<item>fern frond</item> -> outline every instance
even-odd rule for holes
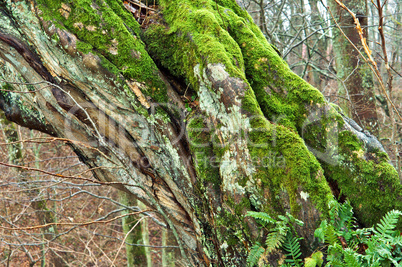
[[[321,221],[320,226],[316,229],[314,233],[314,237],[318,238],[319,241],[323,243],[325,243],[326,239],[325,238],[325,234],[328,223],[326,220],[322,220],[324,221]]]
[[[328,264],[325,266],[343,266],[343,261],[342,263],[343,257],[343,253],[344,253],[343,249],[341,245],[337,243],[332,244],[334,245],[330,245],[328,246],[327,257]]]
[[[344,251],[344,260],[346,264],[346,266],[351,267],[358,267],[362,266],[359,258],[357,253],[349,248],[346,248]]]
[[[304,226],[304,222],[300,220],[296,219],[295,218],[295,223],[300,226]]]
[[[260,212],[248,211],[246,216],[252,217],[252,218],[260,220],[265,223],[269,224],[275,224],[276,221],[270,217],[267,213],[263,212]]]
[[[279,219],[278,221],[283,223],[285,226],[293,217],[294,216],[289,217],[289,215],[291,214],[287,213],[287,216],[282,215],[278,215],[278,219]]]
[[[333,224],[335,224],[338,218],[338,215],[340,206],[339,202],[334,199],[333,199],[328,202],[329,213],[330,223]]]
[[[343,227],[347,226],[350,230],[351,227],[349,226],[353,226],[353,209],[349,202],[347,200],[346,202],[340,205],[338,211],[338,216],[339,220],[337,224],[337,230],[339,230]]]
[[[268,235],[265,243],[267,247],[267,251],[270,252],[275,249],[280,247],[285,239],[286,235],[287,234],[280,231],[275,231],[268,234]]]
[[[400,247],[402,247],[402,237],[400,233],[398,234],[394,237],[392,241],[392,245],[396,245]]]
[[[258,243],[257,243],[252,246],[248,256],[247,258],[247,262],[250,267],[257,265],[258,262],[262,254],[264,253],[265,249]]]
[[[280,219],[286,224],[288,223],[292,224],[295,223],[300,226],[303,226],[304,224],[304,222],[294,217],[291,213],[287,212],[286,211],[286,216],[280,215],[277,217]]]
[[[375,232],[383,236],[386,235],[392,235],[396,232],[394,230],[398,221],[399,216],[402,215],[402,212],[397,210],[391,210],[382,218],[375,229]]]
[[[284,250],[288,252],[287,256],[291,258],[286,259],[285,261],[289,263],[293,266],[301,266],[301,262],[300,255],[301,257],[300,244],[299,239],[295,237],[290,234],[288,234],[285,239],[282,246]]]
[[[325,230],[325,237],[326,243],[331,244],[329,245],[340,244],[340,240],[339,240],[336,232],[333,225],[332,224],[328,224]]]

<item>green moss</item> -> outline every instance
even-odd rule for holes
[[[222,28],[224,26],[221,17],[217,11],[213,9],[211,5],[216,5],[210,1],[204,2],[201,5],[199,1],[190,2],[188,1],[179,1],[174,5],[161,1],[164,18],[169,26],[155,25],[150,27],[145,33],[145,39],[154,58],[163,66],[171,71],[177,76],[184,78],[195,88],[199,85],[193,68],[199,63],[203,70],[205,63],[221,63],[226,66],[226,70],[231,76],[236,77],[244,78],[243,57],[241,52],[238,46],[230,36],[227,31]]]
[[[293,129],[300,129],[305,119],[306,112],[306,106],[319,103],[324,103],[324,99],[321,93],[303,80],[291,71],[286,63],[278,55],[276,51],[266,40],[256,25],[251,22],[249,16],[239,11],[235,13],[230,10],[221,9],[221,14],[225,14],[225,21],[228,25],[230,35],[238,44],[244,56],[245,69],[246,77],[253,89],[261,109],[266,117],[274,121]]]
[[[392,209],[402,209],[402,187],[395,169],[388,163],[388,156],[383,152],[363,154],[364,149],[364,145],[353,135],[349,131],[344,131],[339,134],[339,154],[342,155],[342,160],[339,166],[323,164],[325,170],[330,177],[337,182],[342,194],[348,198],[353,206],[358,217],[365,224],[370,226],[377,222],[386,212]],[[367,157],[371,157],[369,161]]]
[[[250,122],[252,131],[248,134],[252,144],[249,148],[252,158],[260,159],[269,158],[269,165],[263,162],[263,166],[257,172],[255,179],[260,179],[265,186],[262,188],[269,188],[271,198],[267,206],[276,207],[279,211],[284,212],[283,207],[279,208],[275,197],[285,188],[290,200],[291,209],[294,215],[298,212],[300,208],[295,202],[297,189],[297,186],[302,186],[305,191],[309,192],[310,196],[317,207],[324,215],[327,214],[327,203],[332,197],[331,192],[325,180],[322,176],[322,170],[319,164],[315,158],[307,149],[303,141],[296,132],[291,127],[278,124],[271,124],[267,122],[264,116],[258,114],[259,106],[252,90],[248,90],[243,99],[243,109],[256,114]]]
[[[228,10],[222,11],[229,29],[230,34],[242,50],[244,58],[246,76],[255,94],[264,116],[271,120],[299,133],[312,149],[323,151],[332,147],[336,148],[338,140],[340,148],[339,159],[345,159],[342,166],[333,166],[324,162],[326,177],[344,182],[339,185],[344,194],[349,197],[356,208],[361,210],[359,218],[366,218],[365,223],[373,223],[378,219],[388,210],[399,205],[397,199],[401,198],[400,183],[393,168],[388,162],[384,154],[379,152],[373,152],[367,153],[355,136],[350,133],[336,134],[338,130],[342,128],[344,124],[343,118],[335,110],[324,107],[328,105],[321,93],[290,71],[287,65],[267,42],[259,30],[249,19],[248,15]],[[250,96],[243,104],[243,108],[252,112],[256,109],[254,100]],[[362,192],[367,189],[367,182],[369,187],[374,184],[388,184],[382,189],[368,189],[366,195]],[[322,110],[323,113],[317,114],[320,120],[314,121],[314,110]],[[313,167],[305,160],[304,164],[298,163],[306,170]],[[296,164],[288,169],[297,170],[297,160],[290,161]],[[278,148],[282,153],[286,155],[286,149]],[[333,139],[329,138],[330,133],[335,133]],[[312,181],[311,179],[301,179],[305,182]],[[308,171],[299,171],[307,175]],[[361,188],[354,192],[354,187]],[[372,174],[377,170],[381,170],[376,174]],[[288,193],[291,186],[286,188]],[[291,151],[298,151],[293,147]],[[319,165],[315,161],[312,165]],[[378,196],[384,197],[381,201]],[[344,138],[345,134],[350,138]],[[360,182],[350,182],[355,180]]]
[[[139,26],[131,14],[122,7],[122,3],[118,3],[114,1],[99,0],[95,1],[82,0],[61,2],[57,1],[43,0],[38,1],[39,7],[43,13],[43,19],[54,21],[59,28],[61,25],[78,37],[79,41],[77,45],[77,49],[84,53],[92,52],[102,58],[102,65],[106,67],[112,72],[116,74],[122,74],[128,80],[132,79],[147,84],[148,91],[142,92],[150,96],[157,102],[163,103],[167,102],[167,97],[166,88],[163,81],[159,77],[158,70],[153,61],[145,50],[145,46],[139,38]]]
[[[122,6],[120,1],[106,0],[108,1],[106,1],[110,8],[112,8],[113,12],[121,18],[129,31],[134,35],[136,36],[140,36],[141,32],[140,26],[138,22],[134,19],[133,15],[129,12]]]
[[[93,51],[93,46],[88,43],[84,42],[78,41],[77,40],[76,47],[78,50],[83,52],[84,54],[88,54],[88,53]]]

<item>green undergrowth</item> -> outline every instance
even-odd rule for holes
[[[328,218],[322,221],[315,231],[314,235],[319,242],[315,252],[303,259],[300,243],[301,239],[293,227],[304,224],[290,215],[274,217],[264,212],[249,212],[248,216],[254,218],[261,227],[266,242],[252,244],[247,260],[248,266],[271,266],[270,255],[276,253],[280,249],[286,258],[280,258],[276,263],[282,266],[316,267],[327,266],[368,267],[379,266],[377,267],[400,266],[402,262],[402,239],[400,231],[396,229],[402,213],[398,210],[392,210],[386,213],[373,228],[358,228],[352,207],[348,201],[342,204],[333,199],[329,204],[330,212]]]
[[[277,220],[265,212],[251,212],[246,215],[255,219],[260,225],[265,237],[265,242],[263,243],[257,242],[253,244],[248,255],[247,260],[248,266],[269,266],[269,263],[264,260],[271,254],[277,253],[278,249],[281,249],[287,253],[285,259],[280,259],[280,261],[285,262],[293,266],[302,266],[300,242],[302,238],[298,236],[295,226],[303,226],[303,222],[295,218],[291,214],[281,215],[277,216]]]

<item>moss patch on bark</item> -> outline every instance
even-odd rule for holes
[[[118,77],[122,74],[126,80],[134,80],[141,83],[146,83],[148,90],[144,94],[149,96],[157,102],[162,103],[167,103],[167,96],[165,84],[160,78],[158,74],[158,69],[148,54],[143,43],[140,38],[140,26],[130,13],[126,11],[122,4],[111,0],[101,0],[93,1],[83,0],[71,1],[73,0],[63,1],[39,0],[38,5],[41,15],[45,20],[53,22],[55,26],[61,29],[65,29],[72,33],[78,38],[77,49],[85,54],[90,52],[101,57],[101,64]]]

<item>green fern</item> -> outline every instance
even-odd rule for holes
[[[329,266],[343,266],[344,251],[342,246],[340,244],[336,243],[332,245],[330,245],[328,246],[327,255],[327,261],[330,263]]]
[[[342,230],[340,229],[344,227],[349,228],[350,228],[354,226],[353,209],[349,202],[347,200],[346,202],[342,204],[342,205],[338,203],[339,207],[338,212],[338,221],[336,225],[338,230]]]
[[[325,243],[326,239],[325,236],[325,232],[328,224],[326,220],[323,220],[318,228],[315,230],[314,235],[320,242]]]
[[[402,238],[401,233],[397,232],[396,231],[393,241],[394,244],[399,246],[402,247]]]
[[[298,238],[289,233],[288,233],[284,241],[282,246],[285,251],[288,252],[287,257],[290,257],[284,260],[293,266],[301,266],[302,259],[301,261],[300,256],[301,256],[300,245],[300,238]]]
[[[275,224],[276,222],[275,220],[271,218],[268,214],[264,212],[260,212],[248,211],[246,216],[248,216],[261,221],[265,223],[266,224]]]
[[[320,227],[316,229],[314,234],[322,243],[326,243],[330,245],[339,244],[340,244],[340,242],[338,238],[337,232],[334,227],[333,224],[327,224],[329,223],[325,220],[323,220],[320,225]]]
[[[301,259],[298,258],[301,256],[299,240],[301,239],[295,236],[296,232],[293,225],[296,224],[301,226],[305,223],[293,217],[289,212],[284,215],[279,215],[277,220],[272,219],[272,217],[267,214],[263,212],[257,212],[249,211],[246,216],[252,217],[265,226],[269,224],[274,224],[276,227],[269,229],[269,233],[267,236],[265,243],[266,248],[263,247],[258,243],[252,246],[252,248],[247,259],[248,264],[252,266],[258,263],[259,259],[263,253],[268,254],[272,252],[272,251],[281,247],[286,251],[289,252],[288,256],[292,257],[286,260],[291,263],[292,266],[300,266]],[[288,242],[285,246],[285,242],[288,238]],[[294,265],[296,263],[299,265]]]
[[[327,244],[326,266],[375,267],[402,266],[402,237],[400,232],[396,228],[399,218],[402,214],[402,211],[392,210],[387,213],[374,228],[370,228],[356,229],[352,206],[347,202],[340,204],[334,200],[330,204],[329,220],[323,220],[320,225],[316,230],[314,234],[321,242]],[[294,226],[296,224],[302,225],[302,222],[294,218],[291,214],[279,215],[277,220],[271,218],[268,214],[261,212],[249,212],[246,216],[251,216],[265,226],[270,224],[275,226],[272,228],[268,228],[269,233],[263,246],[258,243],[252,246],[247,261],[250,266],[257,265],[262,255],[268,254],[276,249],[281,248],[286,252],[286,256],[285,263],[281,266],[302,266],[300,243],[301,238],[298,238]],[[311,267],[321,266],[323,263],[323,255],[316,254],[314,258],[313,256],[304,259],[304,266]]]
[[[329,222],[324,220],[315,232],[315,236],[328,245],[327,254],[327,266],[349,266],[353,267],[368,266],[401,266],[402,258],[402,238],[399,231],[395,229],[397,225],[399,217],[402,213],[401,211],[392,210],[386,214],[374,228],[354,229],[356,228],[353,216],[353,209],[349,203],[340,204],[335,201],[330,203]],[[358,253],[363,251],[363,255]],[[361,251],[362,247],[365,250]]]
[[[394,230],[398,221],[399,216],[402,215],[402,212],[397,210],[392,210],[387,213],[380,221],[377,225],[376,229],[374,231],[375,233],[383,236],[388,235],[392,235],[396,232]]]
[[[285,239],[286,235],[286,232],[284,233],[280,231],[274,231],[268,234],[268,235],[265,243],[267,248],[266,248],[268,252],[270,252],[275,249],[280,247]]]
[[[346,265],[346,266],[351,267],[360,267],[362,266],[361,262],[357,253],[349,248],[346,248],[344,251],[344,261]]]
[[[248,256],[247,258],[247,262],[250,267],[257,265],[258,262],[262,254],[264,253],[265,249],[258,243],[257,243],[252,246]]]
[[[329,205],[330,209],[330,222],[329,224],[333,225],[334,229],[338,232],[343,234],[341,235],[347,240],[351,239],[350,238],[349,234],[349,229],[353,228],[355,225],[355,220],[353,216],[353,209],[349,202],[347,200],[345,203],[341,204],[335,200],[332,200]]]
[[[327,243],[332,245],[336,244],[340,244],[340,240],[338,238],[337,232],[332,224],[331,224],[327,226],[325,230],[325,238],[327,241]]]

